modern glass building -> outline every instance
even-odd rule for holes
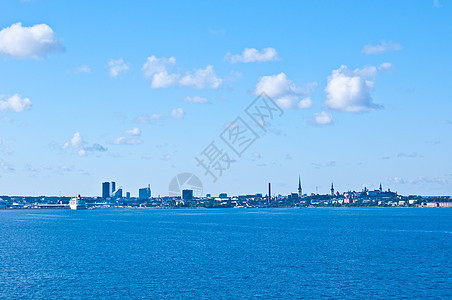
[[[109,198],[110,196],[110,182],[103,182],[102,185],[102,198]]]

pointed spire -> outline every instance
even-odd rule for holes
[[[298,189],[301,189],[301,178],[299,174],[299,182]]]

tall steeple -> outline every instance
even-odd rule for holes
[[[380,182],[380,186],[379,189],[381,193],[382,191],[382,186]]]
[[[331,194],[331,196],[334,196],[334,190],[333,181],[331,184],[331,190],[330,188]]]
[[[300,197],[301,199],[302,195],[302,191],[301,182],[301,178],[299,174],[299,178],[298,191],[298,197]]]

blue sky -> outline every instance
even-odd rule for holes
[[[202,180],[205,193],[227,192],[231,194],[266,193],[267,182],[272,182],[275,195],[295,192],[300,173],[305,193],[327,193],[332,180],[339,191],[377,188],[379,184],[403,194],[452,195],[452,124],[450,90],[452,59],[452,5],[450,1],[246,1],[198,1],[194,3],[187,1],[85,1],[5,0],[0,2],[0,194],[25,195],[100,195],[101,182],[114,180],[127,191],[137,196],[138,189],[150,183],[154,196],[168,194],[168,184],[174,176],[182,172],[192,172]],[[259,137],[239,156],[219,137],[222,131],[240,128],[230,123],[240,116]],[[250,119],[243,110],[263,91],[282,109],[283,114],[265,123],[264,129]],[[233,162],[214,180],[196,161],[212,142]]]

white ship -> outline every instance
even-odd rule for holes
[[[79,210],[88,208],[86,206],[86,202],[82,199],[80,195],[79,194],[76,198],[72,198],[69,203],[70,209],[75,210]]]

